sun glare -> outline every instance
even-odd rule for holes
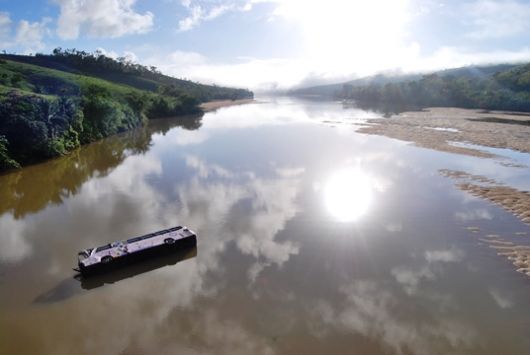
[[[329,178],[324,189],[324,194],[325,204],[328,211],[333,217],[342,222],[351,222],[356,220],[366,213],[373,199],[372,183],[367,175],[358,169],[346,169],[337,172]]]
[[[396,55],[401,56],[411,50],[404,45],[405,29],[410,17],[409,0],[380,0],[364,1],[342,0],[330,0],[323,2],[300,0],[291,0],[280,3],[276,14],[292,20],[297,23],[302,32],[306,54],[311,58],[311,67],[332,71],[351,71],[352,65],[358,71],[370,71],[381,65],[388,66],[389,62],[388,53],[393,53],[392,61],[396,61]]]

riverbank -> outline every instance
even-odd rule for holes
[[[257,102],[253,99],[240,99],[236,100],[218,100],[210,101],[200,104],[199,107],[205,112],[215,111],[216,110],[223,107],[224,107],[247,104]]]
[[[360,133],[372,134],[412,142],[418,146],[445,152],[488,158],[496,157],[493,153],[481,149],[468,144],[494,148],[505,148],[527,153],[530,153],[530,113],[516,112],[493,111],[453,108],[427,108],[421,111],[406,112],[386,118],[368,120],[367,125],[359,129]]]

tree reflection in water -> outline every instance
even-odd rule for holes
[[[19,219],[30,213],[36,213],[50,204],[61,205],[66,198],[76,195],[83,183],[94,177],[103,177],[109,174],[129,156],[143,154],[149,150],[152,144],[152,135],[157,134],[165,134],[173,127],[181,127],[186,130],[198,130],[202,124],[202,115],[198,115],[159,119],[150,121],[149,125],[90,144],[79,149],[66,156],[54,159],[0,176],[0,215],[11,211],[15,219]]]

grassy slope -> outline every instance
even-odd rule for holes
[[[52,69],[45,67],[8,60],[4,60],[0,65],[0,87],[4,92],[13,89],[21,92],[53,96],[70,95],[78,95],[86,88],[91,85],[97,85],[108,89],[120,94],[130,93],[134,91],[140,93],[141,91],[133,87],[93,77]],[[12,82],[17,75],[21,77],[21,81]]]
[[[75,62],[75,58],[49,55],[30,56],[16,55],[0,55],[1,58],[22,63],[37,65],[40,67],[48,68],[70,73],[96,77],[112,82],[129,86],[142,90],[151,91],[155,91],[161,86],[172,86],[194,97],[202,102],[218,99],[249,98],[250,92],[241,89],[222,87],[197,83],[188,80],[184,80],[171,77],[158,72],[142,72],[122,70],[117,68],[111,69],[90,65]]]

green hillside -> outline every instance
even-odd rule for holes
[[[516,65],[508,64],[489,66],[476,66],[446,70],[424,75],[411,75],[390,77],[381,75],[360,79],[345,83],[293,90],[289,94],[304,96],[318,96],[355,101],[361,107],[382,109],[386,111],[395,111],[432,106],[476,108],[495,110],[530,111],[530,64]]]
[[[114,59],[106,56],[99,52],[91,53],[71,49],[63,50],[57,47],[52,54],[38,54],[34,56],[12,55],[0,55],[0,58],[27,64],[31,64],[70,73],[90,76],[148,91],[154,92],[163,88],[169,88],[174,91],[190,95],[202,102],[224,99],[236,99],[252,97],[252,93],[247,90],[199,84],[191,81],[174,78],[161,73],[154,67],[150,67],[128,61],[124,58]]]
[[[0,55],[0,171],[68,153],[79,146],[141,125],[151,118],[200,113],[199,102],[217,99],[236,99],[253,97],[252,91],[204,85],[168,77],[151,68],[106,57],[102,55],[75,51],[63,52],[57,49],[53,55],[24,56],[14,55]]]

